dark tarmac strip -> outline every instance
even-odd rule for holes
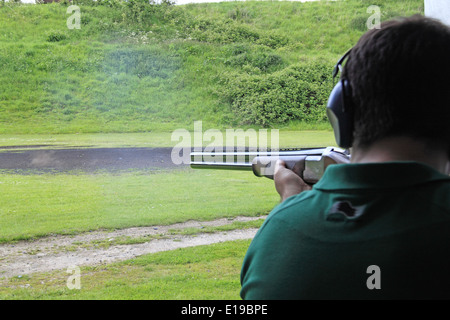
[[[0,170],[27,171],[54,171],[58,172],[79,171],[87,172],[106,171],[117,171],[135,169],[147,170],[158,169],[180,168],[187,165],[176,165],[172,162],[171,157],[172,148],[90,148],[78,149],[53,149],[21,150],[13,151],[11,150],[0,152]]]

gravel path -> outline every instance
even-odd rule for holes
[[[224,219],[202,222],[192,221],[166,226],[138,227],[119,230],[110,232],[102,231],[91,232],[72,236],[55,236],[43,238],[35,241],[23,241],[15,243],[0,245],[0,277],[6,278],[34,273],[65,269],[72,266],[96,265],[105,264],[117,261],[129,259],[145,254],[182,248],[234,240],[253,238],[258,229],[247,229],[213,233],[201,233],[202,228],[210,226],[222,226],[238,221],[248,221],[258,219],[264,219],[265,217],[238,217],[234,219]],[[172,230],[178,230],[186,228],[198,228],[199,233],[190,236],[180,235],[170,235]],[[118,244],[108,245],[108,241],[114,243],[117,239],[140,239],[140,244]],[[148,241],[142,240],[148,237]],[[105,245],[97,245],[101,242]]]

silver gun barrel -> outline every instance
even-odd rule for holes
[[[275,164],[278,159],[284,160],[286,167],[297,172],[307,183],[316,183],[323,174],[327,166],[334,163],[344,163],[349,162],[350,156],[336,148],[332,147],[327,148],[278,150],[274,151],[252,151],[206,152],[192,152],[190,166],[195,169],[215,169],[238,170],[253,171],[254,175],[273,179]]]
[[[252,171],[252,163],[243,162],[239,163],[219,162],[201,162],[191,161],[190,166],[195,169],[220,169],[233,170]]]
[[[190,153],[190,166],[193,168],[213,168],[214,165],[219,169],[233,169],[225,166],[235,167],[235,170],[243,169],[240,170],[247,170],[248,165],[251,167],[253,159],[256,157],[280,157],[304,155],[308,156],[318,155],[316,156],[322,155],[326,148],[315,148],[313,149],[300,149],[296,150],[288,149],[284,150],[284,149],[273,151],[274,150],[264,151],[263,150],[257,151],[237,151],[215,152],[202,152],[195,151]]]

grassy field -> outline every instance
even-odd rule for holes
[[[253,216],[267,214],[279,200],[270,180],[256,177],[250,172],[206,171],[201,170],[197,171],[187,169],[168,172],[131,172],[118,175],[104,174],[87,175],[83,174],[55,174],[29,175],[1,174],[0,192],[2,196],[0,200],[0,242],[34,238],[54,234],[70,234],[99,229],[109,229],[162,224],[166,225],[189,220],[211,220],[222,217]]]
[[[12,146],[16,147],[37,148],[59,148],[82,147],[110,148],[125,147],[160,147],[191,146],[195,146],[194,134],[191,130],[190,134],[191,140],[181,140],[176,137],[172,138],[172,132],[128,133],[79,134],[22,134],[18,135],[6,134],[0,135],[0,146],[5,150]],[[279,146],[284,148],[295,147],[305,147],[330,146],[335,145],[334,135],[331,130],[316,130],[288,131],[284,130],[279,132]],[[221,131],[223,137],[223,141],[212,141],[213,145],[222,146],[226,146],[226,131]],[[202,146],[207,146],[212,143],[206,139],[202,139]],[[270,131],[268,131],[268,141],[270,144]],[[248,140],[243,146],[249,146]]]
[[[192,132],[193,121],[202,120],[204,131],[209,128],[280,129],[280,147],[312,147],[335,145],[333,135],[325,118],[324,105],[332,83],[330,76],[332,64],[365,32],[368,5],[380,5],[382,19],[423,12],[423,0],[355,0],[311,3],[254,1],[176,6],[169,5],[151,6],[139,1],[109,1],[76,1],[81,10],[81,29],[69,30],[66,25],[68,15],[64,4],[32,5],[0,4],[0,147],[44,145],[48,147],[173,147],[172,131],[180,128]],[[135,171],[118,174],[101,173],[90,175],[81,173],[45,174],[0,172],[0,243],[5,244],[57,234],[75,234],[100,229],[112,229],[173,223],[192,219],[205,220],[242,215],[255,216],[267,214],[279,201],[271,180],[254,177],[252,173],[178,169],[170,171]],[[83,290],[68,290],[66,286],[67,274],[64,270],[57,272],[0,279],[0,299],[238,299],[240,266],[249,241],[237,241],[226,243],[153,254],[123,262],[99,267],[83,268]]]
[[[194,120],[202,120],[205,126],[220,129],[232,126],[261,126],[294,129],[302,129],[314,127],[326,121],[324,107],[329,92],[332,87],[331,68],[340,55],[355,43],[366,27],[368,1],[356,0],[311,3],[258,1],[235,2],[173,6],[168,5],[152,6],[138,0],[126,4],[113,0],[93,2],[86,0],[73,2],[79,5],[81,13],[81,29],[68,29],[66,23],[69,16],[65,4],[29,5],[0,5],[0,128],[0,133],[10,134],[27,133],[72,133],[170,131],[180,127],[190,126]],[[423,0],[378,0],[369,2],[380,6],[383,20],[395,16],[423,12]]]

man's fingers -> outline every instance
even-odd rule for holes
[[[286,163],[282,160],[277,160],[275,166],[274,177],[275,187],[278,193],[280,194],[282,201],[293,195],[297,194],[303,191],[311,189],[311,186],[305,183],[301,177],[293,171],[286,167]]]
[[[283,160],[279,159],[278,159],[275,164],[274,174],[275,174],[282,168],[286,168],[286,164]]]

